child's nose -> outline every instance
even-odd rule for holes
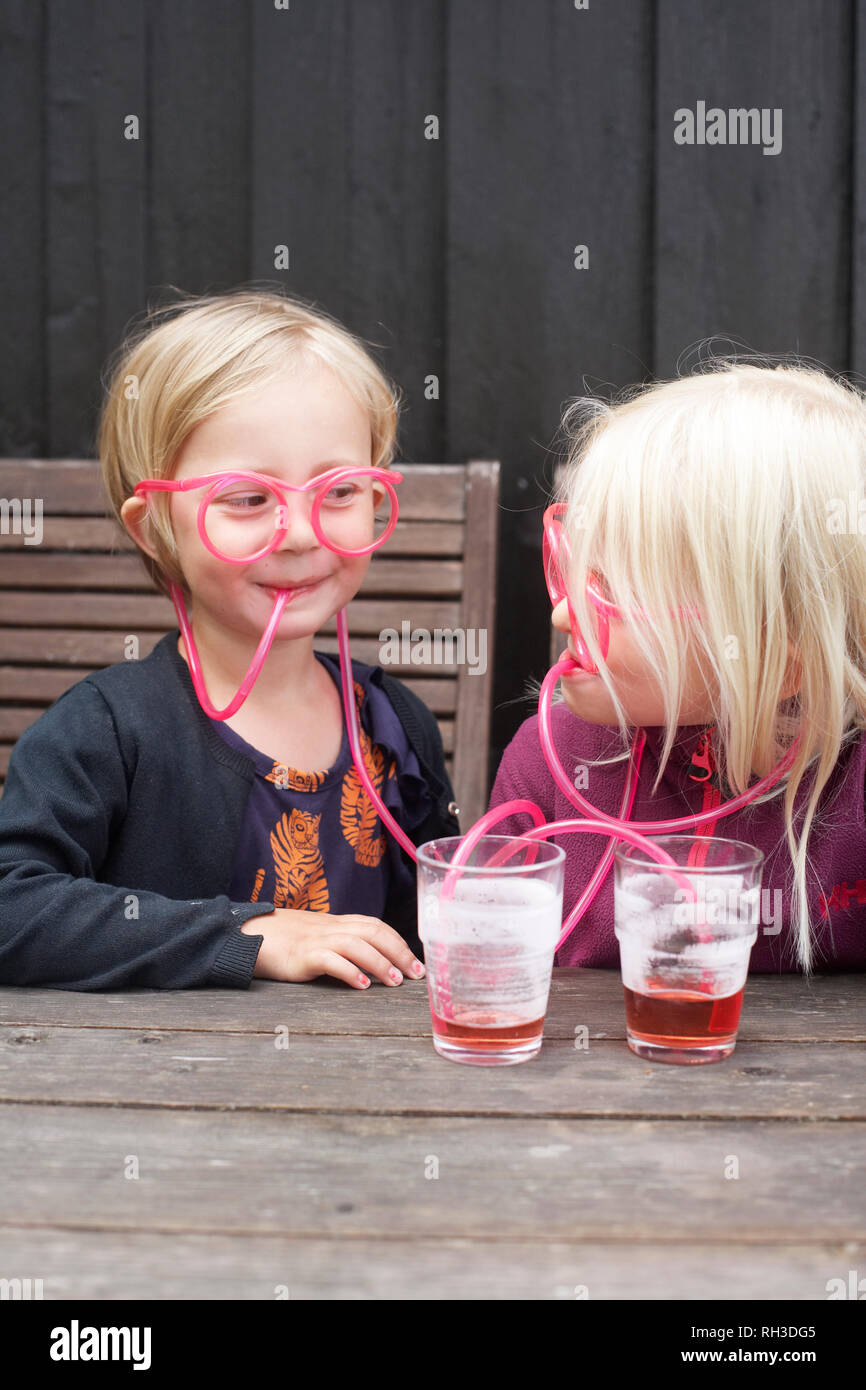
[[[553,625],[558,631],[568,634],[570,632],[570,620],[566,598],[562,600],[553,607],[551,620]]]
[[[311,505],[304,497],[297,499],[291,499],[286,507],[280,507],[279,520],[286,529],[276,548],[277,552],[284,549],[294,550],[307,549],[318,547],[320,543],[312,523]]]

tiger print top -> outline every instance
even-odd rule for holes
[[[373,807],[354,767],[344,719],[342,746],[333,766],[314,773],[286,767],[251,745],[222,721],[212,721],[222,737],[254,762],[256,774],[248,800],[228,895],[232,901],[273,902],[274,906],[342,914],[351,912],[381,918],[389,890],[415,894],[415,875]],[[433,799],[401,723],[384,690],[369,681],[370,667],[353,667],[353,683],[364,759],[371,778],[388,809],[408,834],[430,814]],[[338,659],[316,652],[335,682],[342,699]]]

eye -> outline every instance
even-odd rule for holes
[[[261,491],[239,494],[221,495],[216,499],[218,503],[231,509],[239,511],[250,510],[255,510],[267,505],[273,500],[270,494]]]
[[[361,493],[361,488],[350,480],[333,485],[325,495],[323,504],[332,505],[337,505],[350,503],[358,498]]]

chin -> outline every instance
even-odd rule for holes
[[[605,695],[600,699],[597,686],[592,694],[579,688],[563,689],[563,701],[570,712],[589,723],[608,724],[616,722],[616,717],[610,701]],[[578,687],[583,685],[584,681],[578,681]]]

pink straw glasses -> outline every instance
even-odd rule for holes
[[[239,470],[179,480],[151,479],[140,481],[133,490],[136,496],[146,496],[148,492],[184,492],[207,486],[197,512],[197,528],[201,541],[211,554],[227,563],[246,566],[265,558],[281,544],[290,527],[286,492],[314,492],[310,518],[318,543],[344,556],[360,556],[377,550],[391,535],[398,521],[398,505],[394,484],[402,481],[402,474],[393,469],[340,467],[326,471],[299,487],[265,474]],[[173,582],[169,587],[187,652],[194,687],[204,712],[218,721],[231,717],[246,700],[269,651],[284,608],[295,591],[288,588],[279,590],[269,619],[249,667],[234,697],[221,711],[215,708],[208,696],[181,589]],[[367,482],[380,484],[390,503],[390,514],[383,530],[371,543],[350,548],[341,541],[359,538],[369,523],[370,512],[363,506]]]
[[[197,532],[209,552],[228,563],[250,565],[274,551],[288,532],[290,518],[285,492],[314,492],[310,521],[319,543],[346,556],[372,553],[387,541],[398,521],[398,503],[393,484],[403,480],[395,470],[335,468],[298,487],[261,473],[237,471],[181,480],[144,479],[135,488],[136,495],[208,487],[197,512]],[[632,748],[618,817],[606,815],[584,798],[567,777],[556,750],[551,729],[551,704],[556,681],[578,665],[592,674],[598,671],[579,628],[566,584],[571,559],[561,520],[564,504],[554,504],[545,510],[543,549],[545,577],[552,603],[567,600],[576,663],[568,652],[547,672],[539,698],[539,735],[545,759],[558,788],[585,817],[546,823],[538,805],[528,800],[511,800],[487,812],[464,835],[442,893],[452,897],[461,870],[479,839],[507,817],[527,813],[533,826],[516,839],[543,839],[566,833],[592,833],[610,837],[597,869],[565,921],[556,949],[562,945],[593,901],[613,863],[614,850],[621,840],[638,847],[669,872],[693,902],[697,893],[666,852],[644,836],[689,829],[732,814],[781,780],[795,758],[796,741],[771,774],[728,802],[701,813],[657,822],[629,823],[645,740],[644,730],[638,730]],[[180,587],[172,583],[170,589],[188,655],[192,681],[203,710],[214,719],[228,719],[246,699],[270,649],[282,612],[294,591],[281,589],[249,668],[235,696],[223,710],[215,710],[208,697]],[[381,800],[364,761],[352,688],[352,671],[346,609],[336,614],[343,702],[353,760],[361,781],[383,823],[413,860],[417,860],[416,848]],[[368,481],[381,485],[390,502],[390,516],[381,534],[365,545],[346,546],[344,524],[358,494]],[[586,590],[596,617],[596,637],[603,659],[608,654],[611,621],[620,619],[620,610],[607,599],[596,576],[589,576]],[[503,862],[519,849],[518,844],[501,849],[495,862]]]

